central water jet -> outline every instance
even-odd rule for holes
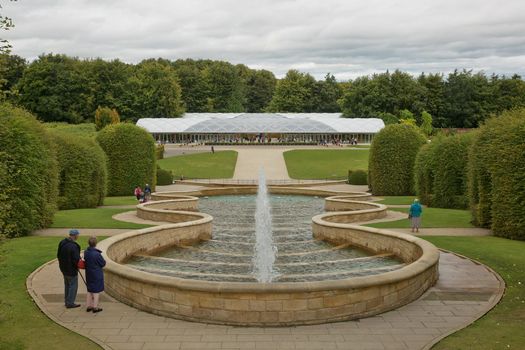
[[[273,278],[277,276],[274,266],[277,250],[276,246],[273,244],[272,225],[272,219],[269,199],[264,172],[263,168],[260,169],[257,197],[256,200],[255,223],[255,235],[256,241],[254,246],[253,269],[253,274],[259,282],[266,283],[271,282]]]

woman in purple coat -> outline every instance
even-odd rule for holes
[[[89,246],[84,253],[85,267],[87,290],[87,301],[86,303],[87,307],[86,311],[96,313],[102,311],[103,309],[98,307],[99,299],[99,293],[104,290],[104,281],[103,268],[106,264],[100,250],[96,249],[97,241],[97,237],[91,236],[88,241]]]

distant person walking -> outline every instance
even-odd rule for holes
[[[142,191],[141,187],[137,185],[134,190],[134,195],[135,195],[137,200],[140,201],[142,196]]]
[[[97,238],[93,236],[89,238],[88,243],[89,247],[84,251],[86,278],[87,296],[86,307],[87,305],[86,311],[89,312],[98,313],[104,309],[98,307],[99,303],[99,297],[101,292],[104,291],[104,279],[103,268],[106,264],[106,262],[102,256],[101,251],[96,248],[97,242]]]
[[[73,229],[69,231],[69,237],[63,239],[58,246],[57,256],[60,269],[63,275],[64,283],[64,292],[65,308],[76,308],[82,306],[75,303],[78,287],[78,263],[80,260],[80,246],[76,241],[79,235],[79,230]]]
[[[151,200],[151,189],[149,185],[150,184],[146,184],[144,190],[144,196],[145,198],[144,202],[148,202],[147,201]]]
[[[213,155],[215,153],[214,146],[211,146],[211,151]]]
[[[409,211],[409,217],[411,221],[411,232],[419,232],[419,230],[421,223],[421,217],[423,209],[418,199],[415,199],[413,203],[411,205]]]

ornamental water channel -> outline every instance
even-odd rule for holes
[[[175,246],[150,255],[136,254],[127,260],[127,265],[136,269],[151,273],[188,279],[222,282],[301,282],[335,280],[385,273],[407,265],[391,253],[377,254],[345,244],[335,245],[322,241],[313,239],[311,225],[313,216],[324,211],[324,198],[299,195],[268,195],[262,174],[257,195],[236,195],[214,196],[201,198],[199,202],[199,211],[213,215],[213,224],[212,239],[192,246]]]

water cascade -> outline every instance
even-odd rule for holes
[[[261,167],[259,176],[258,191],[256,200],[255,223],[255,239],[253,263],[253,274],[259,282],[270,283],[277,274],[274,268],[274,263],[276,258],[277,248],[273,243],[271,210],[264,171]]]

